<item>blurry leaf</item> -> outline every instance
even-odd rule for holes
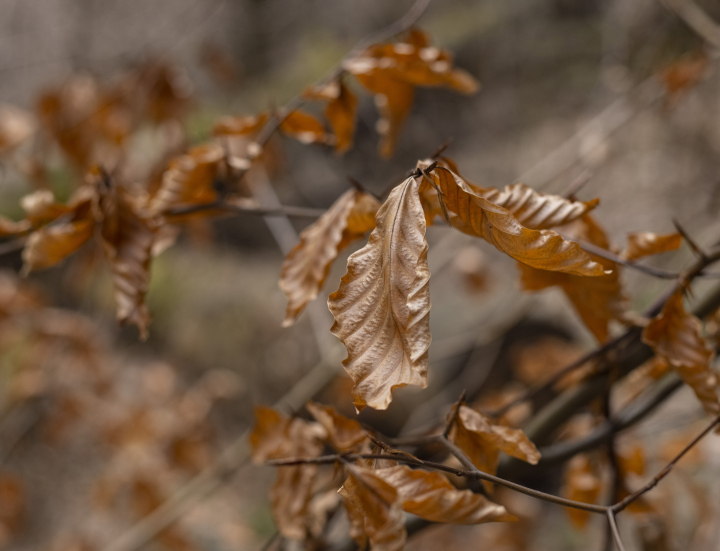
[[[629,261],[633,261],[646,256],[658,254],[678,249],[682,244],[682,235],[678,233],[664,235],[660,235],[650,232],[628,233],[628,244],[627,248],[621,255],[622,258]]]
[[[587,327],[601,343],[606,341],[609,336],[609,321],[622,318],[624,299],[619,274],[620,267],[612,261],[590,254],[590,258],[609,272],[596,277],[579,277],[569,274],[537,270],[522,264],[518,265],[521,275],[521,284],[524,290],[537,291],[554,286],[560,286]],[[581,239],[609,251],[610,245],[604,232],[589,214],[584,216],[562,228],[563,234],[571,237]]]
[[[697,85],[703,79],[706,74],[708,66],[708,57],[702,52],[677,61],[660,72],[659,77],[666,90],[666,106],[671,106],[675,103],[688,91]]]
[[[213,128],[212,133],[217,136],[250,136],[260,131],[267,122],[268,118],[267,114],[263,113],[256,116],[229,116],[221,118]]]
[[[33,227],[38,227],[55,220],[59,217],[72,211],[74,206],[78,204],[87,197],[76,193],[68,205],[58,204],[51,190],[42,189],[25,196],[21,200],[21,205],[26,214],[27,220],[31,223]]]
[[[405,37],[404,42],[392,44],[378,44],[371,46],[359,55],[344,62],[343,68],[355,76],[362,85],[375,95],[375,99],[381,118],[378,122],[377,128],[382,137],[380,147],[381,155],[386,158],[392,155],[400,128],[412,104],[414,91],[413,86],[447,86],[465,94],[475,93],[479,88],[478,83],[465,71],[453,67],[452,58],[448,52],[429,46],[427,37],[420,31],[414,30]]]
[[[205,144],[192,149],[186,154],[176,158],[171,161],[168,168],[163,175],[161,186],[149,202],[149,209],[152,214],[160,214],[171,207],[182,205],[210,203],[216,199],[217,195],[214,185],[215,180],[225,156],[222,147],[216,144]]]
[[[324,113],[332,128],[335,136],[335,149],[337,153],[342,153],[348,150],[352,146],[356,122],[357,98],[347,86],[340,80],[334,80],[320,87],[315,87],[305,91],[303,95],[308,99],[328,101]]]
[[[462,278],[468,291],[472,293],[480,293],[488,289],[489,270],[487,265],[487,261],[482,251],[477,246],[467,246],[460,249],[453,260],[452,266]]]
[[[306,407],[309,412],[315,419],[326,430],[331,445],[339,452],[344,452],[355,449],[368,439],[367,438],[365,431],[358,421],[346,417],[340,414],[332,407],[319,404],[312,402],[307,402]]]
[[[540,459],[540,454],[535,446],[525,435],[521,430],[494,424],[490,418],[464,405],[460,405],[450,436],[452,440],[470,459],[480,471],[490,474],[495,474],[498,462],[499,451],[535,465]]]
[[[620,470],[623,475],[634,474],[640,476],[644,474],[645,470],[645,454],[642,446],[636,445],[619,453],[618,454],[618,458]]]
[[[151,218],[142,215],[140,209],[126,189],[113,183],[107,188],[102,178],[97,182],[100,192],[99,208],[102,216],[101,233],[106,258],[111,266],[115,291],[116,313],[117,320],[121,324],[131,323],[137,326],[142,340],[147,339],[150,316],[145,300],[150,278],[150,266],[157,222]]]
[[[427,242],[425,238],[425,221],[418,195],[418,181],[411,177],[394,189],[376,215],[377,227],[372,233],[366,246],[349,257],[347,274],[342,278],[339,289],[328,298],[328,306],[336,321],[331,330],[346,346],[349,356],[342,362],[355,384],[353,391],[354,403],[359,412],[367,405],[377,409],[386,409],[390,402],[392,389],[412,384],[424,388],[427,384],[428,349],[430,344],[429,317],[430,304],[428,284],[430,275],[427,264]]]
[[[351,535],[361,546],[369,538],[373,551],[399,551],[404,549],[407,536],[405,528],[404,516],[398,493],[394,487],[375,475],[378,471],[358,466],[348,467],[348,476],[338,492],[344,499],[351,525]]]
[[[586,455],[579,455],[572,458],[565,468],[562,494],[565,498],[591,504],[597,503],[601,492],[602,484],[599,474]],[[566,512],[574,525],[581,530],[585,527],[590,517],[591,512],[572,508],[565,508]]]
[[[157,61],[150,61],[139,69],[136,79],[136,93],[140,98],[144,99],[145,113],[148,118],[155,123],[182,118],[189,107],[193,92],[192,83],[185,72],[181,67]]]
[[[362,469],[365,474],[363,480],[370,476],[383,480],[396,490],[405,511],[430,521],[459,524],[477,524],[486,522],[507,521],[516,520],[500,505],[493,503],[483,496],[467,490],[458,490],[440,473],[411,468],[404,465],[372,470],[354,467],[353,470]]]
[[[642,333],[642,341],[652,347],[658,356],[666,360],[686,384],[690,386],[707,411],[715,416],[720,412],[720,401],[718,397],[718,376],[710,369],[714,354],[701,335],[701,322],[693,315],[685,311],[683,304],[682,290],[678,290],[669,298],[660,314],[649,323]]]
[[[256,423],[249,437],[252,450],[252,458],[254,462],[258,464],[271,459],[280,459],[289,457],[287,454],[288,443],[287,442],[290,420],[288,417],[274,409],[262,406],[255,406],[255,411]]]
[[[23,527],[25,521],[26,503],[25,489],[20,479],[13,475],[5,472],[0,474],[0,546],[7,547],[12,539],[19,534]]]
[[[32,114],[17,107],[5,104],[0,104],[0,154],[6,153],[17,146],[33,134],[36,130],[37,124]]]
[[[62,224],[45,226],[31,234],[27,241],[22,255],[24,264],[23,269],[24,273],[48,268],[55,265],[78,249],[91,238],[94,232],[95,222],[91,215],[88,204],[86,209],[80,211],[75,215],[75,219]]]
[[[501,251],[523,263],[536,268],[586,276],[598,276],[603,274],[602,266],[591,260],[587,253],[577,244],[566,240],[551,230],[533,230],[523,227],[510,212],[479,195],[476,190],[458,175],[441,166],[437,166],[429,175],[443,195],[443,200],[447,208],[453,215],[450,220],[452,225],[465,233],[483,238]],[[424,178],[421,188],[431,185]],[[422,169],[429,164],[424,161],[419,163]]]
[[[316,298],[339,251],[375,227],[375,216],[380,204],[371,196],[353,189],[346,192],[316,221],[301,233],[299,242],[288,254],[282,266],[279,284],[288,299],[286,316],[283,326],[292,325],[307,303]]]
[[[14,221],[0,215],[0,237],[6,237],[22,235],[32,229],[32,226],[28,220]]]
[[[313,116],[302,111],[294,110],[287,115],[280,125],[280,129],[284,134],[297,140],[304,144],[321,143],[329,143],[330,139],[326,133],[323,124]]]

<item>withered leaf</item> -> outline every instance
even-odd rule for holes
[[[394,189],[376,215],[377,228],[371,234],[368,244],[348,258],[347,273],[342,279],[338,290],[329,297],[328,306],[336,321],[330,330],[346,345],[348,356],[342,363],[354,382],[353,395],[356,408],[360,410],[367,406],[377,409],[386,409],[390,402],[392,389],[409,385],[417,385],[424,388],[427,384],[428,349],[430,344],[429,317],[430,306],[427,255],[428,246],[425,237],[426,226],[418,194],[418,181],[411,177]]]
[[[375,227],[375,214],[380,206],[378,201],[370,195],[353,189],[346,192],[320,218],[301,233],[299,243],[289,252],[282,266],[279,284],[288,299],[286,317],[283,326],[291,326],[307,304],[316,298],[326,279],[333,261],[342,249]]]
[[[326,133],[323,124],[316,118],[309,114],[299,110],[294,110],[286,116],[280,125],[280,129],[284,134],[297,140],[304,144],[321,143],[330,143],[330,138]]]
[[[356,448],[366,441],[367,437],[364,430],[358,421],[346,417],[338,413],[334,407],[318,404],[313,402],[309,402],[305,405],[308,411],[325,430],[331,444],[337,451],[342,452],[348,451]]]
[[[453,425],[450,436],[457,446],[461,448],[478,469],[489,474],[494,474],[497,468],[499,451],[502,451],[512,456],[535,465],[540,459],[540,454],[536,447],[525,435],[521,430],[495,424],[490,418],[464,405],[460,405],[457,413],[457,417]]]
[[[214,184],[225,155],[221,145],[210,143],[192,148],[188,153],[174,159],[169,164],[168,168],[163,174],[161,185],[149,202],[149,210],[151,214],[160,214],[168,208],[179,205],[210,203],[216,199],[217,195]]]
[[[571,459],[565,470],[562,494],[568,499],[592,504],[597,503],[602,486],[602,482],[595,466],[591,463],[586,455],[578,455]],[[571,521],[576,527],[581,529],[585,527],[591,514],[589,511],[572,508],[565,508]]]
[[[384,158],[392,155],[400,128],[412,104],[415,86],[446,86],[465,94],[475,93],[479,88],[477,81],[464,71],[453,67],[452,58],[448,52],[430,46],[426,35],[417,29],[409,33],[401,42],[394,44],[385,43],[373,45],[357,56],[345,61],[343,68],[355,76],[362,85],[375,95],[375,101],[381,116],[377,127],[381,137],[380,152]]]
[[[111,267],[113,278],[117,320],[120,324],[131,323],[137,326],[142,340],[147,338],[150,315],[144,299],[149,286],[150,267],[157,226],[157,221],[142,214],[140,207],[125,188],[113,183],[108,190],[100,179],[97,184],[100,191],[99,209],[102,216],[101,233],[105,255]]]
[[[346,86],[342,80],[334,80],[325,85],[312,88],[305,92],[304,96],[309,99],[327,101],[324,113],[333,130],[335,137],[335,149],[337,153],[343,153],[352,147],[356,121],[357,99],[354,93]]]
[[[601,343],[608,339],[610,321],[622,318],[624,298],[619,275],[620,268],[615,262],[590,254],[591,258],[608,272],[596,277],[578,277],[574,275],[534,269],[524,264],[518,264],[521,275],[521,284],[524,290],[537,291],[554,286],[561,287],[586,326]],[[610,245],[604,231],[590,215],[584,215],[579,219],[559,229],[565,235],[584,240],[609,251]]]
[[[392,467],[371,470],[365,475],[377,477],[396,489],[404,511],[432,521],[459,524],[476,524],[488,522],[511,521],[516,519],[507,512],[503,506],[493,503],[483,496],[467,490],[458,490],[440,473],[411,468],[405,465],[400,465]]]
[[[259,462],[269,459],[298,458],[310,458],[319,456],[322,451],[321,439],[325,437],[325,432],[319,424],[307,422],[297,418],[292,419],[270,408],[256,407],[256,424],[250,436],[253,460]],[[281,533],[288,538],[301,540],[305,538],[312,519],[308,509],[318,469],[318,465],[302,464],[290,466],[278,467],[276,481],[270,493],[274,517]]]
[[[0,154],[8,152],[17,146],[33,134],[37,126],[37,122],[31,113],[25,111],[15,106],[4,104],[0,104]]]
[[[629,261],[633,261],[646,256],[658,254],[678,249],[682,244],[682,235],[678,233],[663,235],[649,232],[628,233],[628,245],[625,251],[621,255],[622,258]]]
[[[669,298],[660,314],[649,323],[642,333],[642,338],[645,343],[652,347],[657,355],[668,362],[684,382],[690,386],[707,411],[715,416],[720,412],[720,401],[718,395],[718,377],[710,368],[714,354],[701,335],[701,321],[684,309],[682,291],[678,290]]]
[[[266,123],[268,119],[268,114],[262,113],[256,116],[229,116],[221,118],[213,128],[212,133],[217,136],[249,136],[254,134],[259,131]]]
[[[561,236],[550,230],[534,230],[523,227],[508,210],[479,195],[476,187],[470,185],[458,175],[443,166],[437,166],[429,175],[442,194],[445,205],[452,215],[450,219],[451,224],[461,231],[484,239],[506,254],[527,265],[545,270],[557,271],[584,276],[598,276],[604,273],[602,266],[592,260],[584,250],[576,243],[564,240]],[[421,169],[427,168],[430,163],[424,161],[418,164]],[[421,187],[425,188],[432,185],[425,179]]]
[[[362,546],[369,537],[373,551],[400,551],[404,549],[407,536],[404,520],[404,516],[398,493],[394,487],[375,475],[379,471],[358,466],[348,467],[348,477],[338,492],[344,499],[351,525],[351,536]]]

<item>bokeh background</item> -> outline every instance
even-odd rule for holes
[[[443,89],[420,89],[391,160],[377,156],[376,111],[371,96],[361,93],[355,148],[344,155],[286,140],[274,141],[271,184],[284,204],[325,208],[348,186],[348,175],[378,194],[452,137],[448,153],[472,182],[497,188],[519,180],[544,192],[562,193],[581,180],[580,199],[601,198],[596,217],[621,249],[628,231],[672,232],[674,218],[701,244],[715,244],[720,227],[720,80],[712,55],[694,85],[672,94],[659,76],[669,65],[698,56],[703,42],[657,0],[436,0],[418,22],[438,46],[454,52],[456,63],[482,82],[481,93],[467,98]],[[50,304],[86,315],[114,390],[91,411],[38,393],[19,406],[4,407],[0,421],[0,467],[9,477],[0,492],[0,543],[9,549],[104,549],[139,518],[208,465],[253,422],[252,405],[273,403],[322,360],[336,365],[338,375],[320,389],[320,398],[351,414],[348,380],[339,366],[345,350],[331,334],[325,296],[337,287],[350,248],[337,260],[321,296],[292,328],[280,328],[286,303],[276,283],[283,254],[265,219],[247,214],[196,224],[154,262],[148,302],[153,316],[149,341],[140,344],[134,328],[116,328],[110,279],[88,254],[27,278]],[[222,114],[251,114],[283,104],[332,68],[361,38],[399,18],[410,6],[408,1],[168,0],[0,0],[0,103],[33,112],[40,94],[78,76],[108,82],[152,60],[172,67],[191,101],[179,124],[185,144],[201,143]],[[412,430],[442,416],[463,387],[489,393],[529,384],[593,346],[593,340],[558,290],[532,295],[519,294],[515,264],[489,247],[439,226],[429,229],[433,336],[430,389],[401,391],[389,412],[364,417],[393,433]],[[259,549],[274,531],[267,499],[273,470],[247,465],[183,517],[176,531],[148,544],[151,549]],[[502,493],[508,504],[532,518],[515,540],[495,526],[432,528],[415,537],[412,549],[473,549],[488,541],[496,549],[596,549],[604,526],[574,527],[562,510]],[[659,498],[673,496],[669,525],[642,528],[668,533],[666,549],[715,549],[718,539],[718,443],[709,439],[681,473],[658,490]],[[621,437],[621,446],[641,443],[651,473],[702,415],[699,405],[683,390],[648,422]],[[34,188],[9,162],[0,171],[0,213],[18,218],[20,198]],[[663,291],[668,283],[628,271],[623,275],[632,310],[641,311]],[[64,198],[83,177],[57,153],[46,159],[47,185]],[[7,388],[27,350],[17,344],[0,351],[0,367]],[[60,366],[77,363],[74,350],[42,349],[43,369],[62,373]],[[648,262],[675,271],[687,265],[692,255],[685,249]],[[290,245],[308,221],[296,220],[276,231]],[[2,269],[17,273],[22,263],[19,250],[0,256]],[[149,131],[131,146],[152,156],[156,136]],[[559,472],[547,475],[546,488],[557,491],[563,481]],[[710,0],[698,3],[720,21],[720,6]],[[169,456],[174,468],[162,471]],[[630,535],[633,547],[643,538]]]

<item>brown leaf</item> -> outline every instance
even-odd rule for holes
[[[718,397],[718,377],[710,368],[714,354],[701,335],[701,321],[685,310],[683,304],[682,290],[678,290],[669,298],[660,314],[650,322],[643,332],[642,338],[645,343],[652,347],[656,354],[667,361],[685,383],[691,387],[707,411],[715,416],[720,412],[720,401]]]
[[[619,275],[620,267],[612,261],[590,254],[590,258],[610,273],[591,278],[562,273],[537,270],[523,264],[518,264],[521,274],[521,284],[524,290],[537,291],[558,285],[564,292],[587,327],[601,343],[608,339],[610,321],[622,318],[624,298]],[[571,237],[582,239],[609,251],[610,245],[604,232],[589,214],[557,230]]]
[[[381,156],[386,157],[392,156],[399,131],[412,103],[415,86],[446,86],[466,94],[475,93],[479,88],[478,83],[466,72],[453,67],[452,59],[449,53],[429,46],[427,37],[421,31],[415,30],[408,34],[403,41],[395,44],[377,44],[370,47],[358,56],[345,61],[343,68],[355,76],[361,84],[375,95],[376,104],[381,116],[377,128],[382,137],[380,147]]]
[[[665,106],[669,107],[676,103],[685,93],[697,85],[703,79],[706,74],[709,63],[707,56],[703,53],[690,55],[684,59],[680,59],[660,72],[659,77],[666,89],[666,97]]]
[[[412,384],[424,388],[427,384],[428,349],[430,344],[429,317],[430,303],[428,286],[430,275],[427,264],[426,226],[418,194],[418,181],[411,177],[394,189],[376,215],[377,226],[371,235],[368,244],[348,258],[348,272],[342,279],[338,290],[329,296],[328,305],[336,321],[331,330],[346,346],[349,355],[342,363],[354,382],[353,396],[356,408],[361,411],[366,405],[378,409],[386,409],[390,402],[392,389]]]
[[[358,448],[367,438],[366,433],[358,421],[346,417],[338,413],[336,409],[330,406],[323,405],[312,402],[306,403],[306,409],[325,430],[331,445],[339,452],[344,452]]]
[[[266,123],[268,119],[268,115],[264,112],[256,116],[229,116],[221,118],[213,128],[212,133],[217,136],[249,136],[259,132]]]
[[[407,536],[404,520],[404,516],[397,489],[374,474],[379,471],[358,466],[348,467],[348,477],[338,492],[344,498],[351,525],[351,536],[362,546],[368,537],[374,551],[400,551],[404,549]]]
[[[288,254],[282,266],[279,284],[288,299],[286,317],[283,326],[291,326],[307,304],[316,298],[326,279],[332,264],[339,252],[353,241],[360,238],[375,227],[375,214],[380,206],[377,200],[370,195],[353,189],[346,192],[320,218],[301,233],[299,242]]]
[[[521,430],[494,424],[490,418],[464,405],[460,405],[455,423],[453,425],[450,436],[454,443],[460,447],[478,469],[489,474],[495,474],[498,462],[499,451],[535,465],[540,459],[540,454],[536,447],[525,435]]]
[[[372,470],[366,475],[377,477],[396,489],[405,511],[430,521],[457,524],[478,524],[488,522],[517,520],[511,515],[503,507],[490,501],[482,495],[475,494],[469,490],[458,490],[440,473],[414,469],[404,465]]]
[[[571,460],[565,469],[562,495],[568,499],[591,504],[597,503],[601,491],[602,483],[599,474],[594,466],[585,455],[578,455]],[[591,514],[589,511],[572,508],[565,508],[571,521],[576,527],[581,529],[585,527]]]
[[[288,114],[280,125],[280,129],[284,134],[297,140],[305,144],[319,143],[324,144],[330,142],[330,138],[326,133],[323,124],[313,116],[302,111],[294,110]]]
[[[545,270],[557,271],[584,276],[598,276],[604,274],[603,267],[588,256],[577,243],[567,241],[551,230],[534,230],[523,227],[510,212],[478,194],[478,188],[469,184],[459,176],[445,167],[437,166],[429,176],[442,193],[444,204],[452,215],[450,219],[451,224],[461,231],[484,239],[506,254],[527,265]],[[423,161],[418,164],[422,170],[431,163]],[[431,186],[425,179],[421,187]]]
[[[27,274],[32,271],[45,269],[55,265],[78,249],[93,236],[95,224],[94,219],[90,217],[89,207],[86,215],[66,223],[44,227],[31,234],[27,241],[22,255],[24,264],[23,272]]]
[[[9,544],[10,540],[20,533],[24,525],[27,505],[25,491],[22,481],[15,476],[6,472],[0,473],[0,546],[6,548]]]
[[[225,156],[222,147],[217,144],[210,143],[193,148],[186,154],[172,160],[163,175],[160,187],[149,202],[149,210],[151,214],[159,214],[171,207],[181,205],[210,203],[216,199],[217,194],[213,184],[218,173]]]
[[[97,182],[100,192],[99,209],[102,217],[101,234],[106,258],[112,269],[117,319],[120,324],[132,323],[137,326],[142,340],[147,338],[150,315],[144,299],[149,286],[150,270],[157,221],[142,214],[139,207],[126,189],[113,183],[108,188],[102,178]]]
[[[350,89],[340,80],[334,80],[325,85],[312,88],[304,92],[304,97],[314,100],[322,100],[327,102],[324,114],[331,126],[335,136],[335,149],[337,153],[343,153],[352,147],[356,121],[357,99]]]
[[[621,255],[622,258],[629,261],[633,261],[646,256],[658,254],[678,249],[682,244],[682,235],[678,233],[664,235],[660,235],[650,232],[641,232],[637,233],[631,233],[627,235],[628,245],[625,251]]]
[[[32,114],[17,107],[5,104],[0,104],[0,154],[3,154],[13,149],[33,134],[36,130],[37,124]]]

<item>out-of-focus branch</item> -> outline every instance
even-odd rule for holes
[[[720,49],[720,26],[703,10],[694,2],[690,0],[662,0],[662,3],[696,33],[701,38],[706,42],[716,48]]]

